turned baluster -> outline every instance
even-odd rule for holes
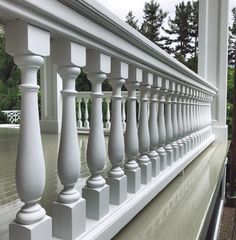
[[[173,160],[176,161],[179,159],[179,146],[177,142],[178,136],[178,125],[177,108],[177,94],[176,96],[177,90],[177,85],[172,80],[171,85],[171,93],[172,97],[171,112],[172,127],[173,131],[173,135],[171,145],[172,146],[174,155]]]
[[[150,108],[149,123],[150,143],[150,151],[148,154],[149,157],[152,163],[152,176],[155,177],[160,173],[160,159],[158,154],[156,150],[157,150],[159,141],[159,136],[157,118],[157,101],[158,85],[158,81],[157,77],[154,77],[152,86],[151,90],[150,103]]]
[[[186,138],[187,140],[188,150],[189,152],[192,148],[191,147],[191,141],[190,137],[191,129],[190,131],[191,126],[190,113],[190,94],[189,96],[190,91],[189,87],[186,87],[185,91],[186,101],[186,124],[187,132]]]
[[[164,147],[167,153],[167,165],[170,166],[171,166],[174,160],[174,154],[173,149],[171,145],[173,137],[172,119],[171,112],[171,106],[172,104],[170,90],[170,83],[167,79],[162,82],[164,83],[163,88],[164,88],[166,93],[165,96],[166,96],[165,107],[164,114],[165,112],[165,118],[166,136],[165,147]]]
[[[152,165],[148,156],[148,153],[150,149],[150,138],[148,122],[148,97],[149,91],[151,87],[150,86],[153,82],[153,75],[149,73],[145,72],[143,74],[143,79],[140,85],[140,116],[138,129],[139,145],[139,149],[140,155],[138,159],[138,162],[141,169],[141,183],[146,184],[150,182],[152,178]]]
[[[183,123],[182,112],[183,108],[182,105],[182,97],[180,91],[181,91],[181,87],[179,83],[177,86],[176,93],[178,95],[177,102],[177,111],[178,133],[178,138],[177,143],[179,147],[179,157],[182,158],[184,154],[184,146],[182,141],[183,135]]]
[[[48,240],[52,239],[52,233],[51,218],[47,216],[45,211],[39,203],[44,190],[45,182],[45,168],[39,122],[38,101],[38,93],[39,87],[37,84],[37,73],[44,62],[44,57],[50,55],[50,34],[39,28],[19,20],[11,21],[6,24],[6,51],[14,57],[14,61],[21,71],[21,82],[20,86],[21,96],[21,119],[16,164],[16,187],[19,197],[24,204],[16,216],[16,220],[9,224],[9,240],[31,240],[34,234],[36,240],[44,239]],[[35,36],[37,36],[38,42],[35,41]]]
[[[189,106],[190,122],[190,141],[191,149],[193,149],[195,147],[194,142],[194,123],[193,108],[193,89],[190,89],[189,96]]]
[[[124,152],[124,138],[123,133],[121,105],[122,100],[121,91],[122,86],[125,82],[125,81],[128,77],[128,64],[112,58],[111,70],[111,74],[108,76],[109,82],[112,87],[112,116],[111,123],[109,140],[108,145],[108,153],[109,159],[112,165],[112,167],[108,174],[107,182],[110,186],[110,203],[117,205],[119,205],[126,200],[127,196],[127,178],[124,174],[124,172],[121,167],[122,167],[124,158],[125,157]]]
[[[106,106],[106,121],[105,125],[106,129],[110,129],[111,125],[110,118],[110,102],[111,100],[109,96],[105,98]]]
[[[77,114],[78,118],[77,124],[78,128],[82,128],[83,126],[82,120],[81,105],[82,99],[80,98],[77,99],[78,109],[78,116]]]
[[[132,193],[136,193],[141,187],[141,170],[137,164],[136,160],[139,154],[139,150],[138,133],[137,129],[136,98],[136,89],[138,88],[139,84],[142,80],[142,70],[130,64],[129,69],[129,76],[127,81],[125,85],[128,91],[127,108],[127,118],[125,136],[125,146],[126,162],[124,167],[125,169],[125,173],[127,176],[127,182],[128,192]]]
[[[61,92],[63,100],[61,133],[58,157],[58,172],[59,178],[63,186],[63,190],[58,195],[57,201],[53,203],[52,215],[53,217],[53,235],[60,238],[67,239],[75,239],[82,233],[85,231],[85,201],[75,187],[79,177],[80,171],[80,151],[77,132],[76,117],[76,107],[75,103],[77,92],[75,89],[75,81],[80,72],[80,67],[85,66],[86,58],[86,47],[66,39],[57,39],[52,42],[52,58],[53,62],[57,67],[57,71],[63,82],[63,88]]]
[[[162,88],[162,83],[163,79],[160,77],[158,77],[158,85],[159,89],[158,96],[159,94],[158,109],[158,123],[159,141],[159,146],[157,150],[158,153],[160,158],[160,165],[161,171],[165,170],[165,169],[167,165],[167,154],[165,149],[164,148],[166,140],[166,136],[165,117],[164,113],[165,97],[165,89]]]
[[[186,104],[186,97],[184,96],[185,94],[185,86],[182,86],[181,90],[182,102],[182,114],[183,130],[183,136],[182,140],[184,148],[184,154],[185,154],[189,151],[188,146],[188,141],[186,135],[187,137],[187,121]]]
[[[123,131],[125,131],[126,127],[126,113],[125,109],[126,103],[126,98],[122,98],[122,121]]]
[[[110,73],[111,61],[110,57],[95,50],[87,50],[87,58],[85,72],[87,73],[87,77],[91,82],[92,86],[91,101],[90,133],[89,135],[87,149],[87,162],[91,175],[86,182],[86,186],[82,190],[82,194],[86,201],[86,211],[87,217],[98,220],[108,213],[109,209],[109,187],[106,183],[105,179],[101,175],[103,171],[105,163],[106,155],[106,151],[103,127],[102,104],[103,97],[102,88],[102,83],[106,78],[106,74]]]
[[[90,126],[88,119],[89,117],[88,108],[89,98],[84,98],[85,110],[85,115],[84,128],[88,129]]]

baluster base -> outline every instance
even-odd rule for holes
[[[102,186],[104,187],[98,188],[90,188],[86,186],[82,189],[82,195],[85,200],[86,198],[86,215],[87,217],[92,219],[99,220],[109,212],[109,186],[107,185]]]
[[[180,156],[179,151],[179,144],[178,146],[177,142],[172,142],[171,145],[173,149],[173,161],[175,162],[179,160],[179,154]]]
[[[165,148],[167,155],[167,165],[170,166],[173,164],[174,160],[174,154],[172,146],[169,144],[168,144],[163,148]]]
[[[167,165],[167,155],[165,149],[162,147],[161,147],[157,149],[158,155],[159,153],[160,161],[160,170],[162,171],[166,169]]]
[[[148,157],[149,157],[152,164],[152,177],[155,177],[159,175],[160,171],[160,158],[157,152],[155,151],[151,151],[150,153],[149,151]]]
[[[149,160],[148,162],[142,162],[140,163],[139,161],[139,166],[141,170],[141,184],[148,184],[152,179],[152,164]]]
[[[135,193],[139,191],[141,187],[141,170],[139,167],[135,169],[124,169],[125,173],[125,174],[127,177],[127,189],[128,193]]]
[[[53,236],[67,240],[74,240],[84,232],[86,227],[85,225],[86,219],[86,203],[84,199],[80,198],[79,200],[74,203],[66,204],[61,203],[57,202],[54,202],[52,208],[52,216]]]
[[[110,203],[115,205],[119,205],[123,203],[127,198],[127,178],[125,175],[119,178],[110,178],[112,177],[107,178],[107,183],[110,187]]]
[[[177,144],[178,144],[179,152],[179,159],[181,159],[184,155],[184,146],[182,141],[180,140],[182,139],[178,139]]]
[[[45,216],[42,220],[33,224],[27,225],[21,225],[14,221],[9,225],[9,240],[40,240],[44,239],[47,240],[51,240],[52,238],[52,220],[49,216]]]

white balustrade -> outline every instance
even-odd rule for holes
[[[110,57],[95,50],[87,50],[87,60],[86,65],[85,72],[87,72],[87,77],[91,82],[92,86],[91,101],[91,109],[90,130],[87,149],[87,162],[91,175],[86,182],[86,186],[83,188],[82,193],[83,196],[86,200],[86,213],[87,217],[95,219],[100,219],[109,212],[109,187],[106,183],[105,179],[101,175],[104,168],[106,155],[105,142],[103,128],[102,103],[102,83],[106,78],[106,74],[110,73],[111,60]]]
[[[139,166],[141,169],[141,183],[143,184],[147,184],[151,181],[152,177],[152,164],[148,155],[148,154],[150,150],[150,138],[148,122],[148,98],[150,87],[153,83],[153,75],[150,73],[144,72],[142,81],[140,85],[140,116],[138,130],[139,145],[139,149],[140,155],[138,159]]]
[[[6,117],[8,122],[11,124],[19,124],[21,117],[21,111],[19,110],[4,110],[6,111],[1,111]]]
[[[89,116],[88,110],[88,106],[89,98],[84,98],[85,108],[85,115],[84,128],[88,129],[90,126],[90,124],[88,120]]]
[[[110,203],[117,205],[119,205],[124,202],[127,198],[127,178],[124,174],[122,167],[124,158],[125,157],[124,152],[124,141],[121,110],[121,105],[122,99],[121,92],[121,88],[125,81],[128,77],[128,64],[114,59],[112,59],[111,70],[111,74],[108,76],[109,82],[112,87],[112,115],[110,133],[108,145],[108,153],[109,159],[112,165],[112,167],[108,174],[107,182],[110,186]]]
[[[136,106],[136,89],[138,88],[139,84],[142,80],[142,70],[131,65],[129,67],[129,72],[128,79],[125,86],[128,90],[127,109],[127,118],[125,136],[125,146],[126,162],[124,166],[126,177],[127,175],[127,189],[129,193],[136,193],[141,187],[141,170],[138,165],[137,161],[136,161],[139,154],[139,150],[138,133],[137,129]]]
[[[57,71],[63,82],[63,88],[62,92],[63,102],[62,117],[61,134],[58,157],[58,174],[61,182],[64,188],[58,195],[57,201],[53,203],[52,215],[53,217],[53,235],[63,239],[75,239],[85,231],[85,200],[81,198],[79,193],[75,186],[78,180],[80,172],[80,150],[78,141],[76,121],[76,111],[75,98],[77,93],[75,90],[75,81],[80,72],[80,67],[85,66],[86,58],[85,59],[86,49],[84,46],[68,40],[63,39],[53,40],[52,47],[52,56],[53,62],[57,67]]]
[[[126,103],[126,98],[122,98],[122,121],[123,131],[125,131],[126,127],[126,107],[125,109]]]
[[[106,106],[106,121],[105,125],[106,129],[110,129],[111,125],[110,118],[110,105],[111,99],[109,98],[105,98]]]
[[[77,101],[78,107],[78,116],[77,114],[78,118],[77,124],[78,128],[82,128],[83,127],[82,118],[81,105],[82,99],[79,98]]]
[[[10,54],[14,56],[14,61],[21,71],[21,83],[20,88],[22,96],[21,99],[21,119],[19,140],[16,164],[16,187],[20,198],[25,204],[17,214],[15,220],[9,225],[9,236],[10,240],[32,240],[31,235],[33,235],[35,240],[45,239],[46,240],[51,239],[52,231],[51,222],[51,218],[47,216],[45,211],[39,203],[44,190],[45,182],[45,168],[39,122],[38,101],[38,93],[39,87],[37,84],[37,73],[44,61],[44,56],[48,56],[50,52],[50,35],[48,32],[19,20],[7,23],[6,28],[6,51]],[[40,43],[35,43],[35,35],[41,39]]]

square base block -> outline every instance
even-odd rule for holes
[[[172,145],[173,151],[173,158],[174,162],[178,161],[179,157],[179,149],[178,145]]]
[[[148,155],[152,164],[152,177],[155,177],[159,175],[160,171],[160,158],[157,152],[154,157],[154,154],[152,154]]]
[[[41,221],[30,225],[23,225],[19,224],[14,221],[9,225],[9,240],[52,240],[52,219],[48,216],[46,215]]]
[[[149,184],[147,183],[151,182],[152,178],[152,163],[150,162],[146,162],[148,163],[139,163],[139,167],[141,168],[141,184]]]
[[[74,203],[68,204],[58,203],[60,202],[54,202],[52,208],[52,212],[53,236],[64,239],[65,240],[73,240],[77,238],[79,236],[85,231],[86,213],[86,203],[84,199],[80,198],[79,200]]]
[[[125,175],[119,178],[110,178],[110,176],[107,180],[107,183],[110,187],[110,203],[115,205],[119,205],[123,203],[127,198],[127,178]]]
[[[169,150],[166,149],[167,157],[167,165],[170,166],[173,164],[174,160],[174,154],[173,149]]]
[[[109,186],[105,184],[103,187],[99,188],[90,188],[86,186],[82,189],[82,195],[86,200],[86,215],[87,217],[92,219],[99,220],[109,212]]]
[[[178,144],[179,152],[179,159],[181,159],[184,155],[184,147],[182,143],[180,144]]]
[[[167,165],[167,154],[166,153],[164,154],[159,154],[160,160],[160,171],[162,171],[166,169]]]
[[[187,154],[188,150],[189,152],[188,146],[188,142],[186,140],[182,141],[183,143],[183,147],[184,151],[183,149],[184,155]]]
[[[141,187],[141,169],[138,167],[137,169],[129,170],[130,169],[125,169],[125,173],[127,177],[127,191],[130,193],[135,193],[139,191]]]

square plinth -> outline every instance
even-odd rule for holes
[[[147,183],[151,182],[152,178],[152,163],[150,162],[146,162],[148,163],[139,163],[139,167],[141,168],[141,183],[144,184],[149,184]]]
[[[119,178],[110,178],[110,176],[107,180],[107,183],[110,187],[110,203],[115,205],[119,205],[123,203],[127,198],[127,178],[125,175]]]
[[[45,216],[42,220],[36,223],[29,225],[23,225],[19,224],[14,221],[9,225],[9,240],[52,240],[52,220],[49,216]]]
[[[109,209],[109,186],[105,184],[103,187],[99,188],[90,188],[86,186],[82,189],[82,195],[86,200],[86,215],[87,217],[92,219],[99,220],[108,213]]]
[[[150,160],[152,164],[152,177],[155,177],[159,175],[160,171],[160,158],[158,154],[156,153],[155,157],[154,155],[149,155]]]
[[[80,198],[79,200],[74,203],[66,204],[61,203],[57,202],[54,202],[52,208],[52,214],[53,232],[53,236],[64,239],[65,240],[73,240],[77,238],[79,236],[85,231],[86,215],[86,203],[84,199]]]
[[[135,193],[139,191],[141,187],[141,169],[139,167],[136,169],[131,169],[133,170],[127,169],[125,169],[125,173],[127,177],[127,191],[130,193]]]

